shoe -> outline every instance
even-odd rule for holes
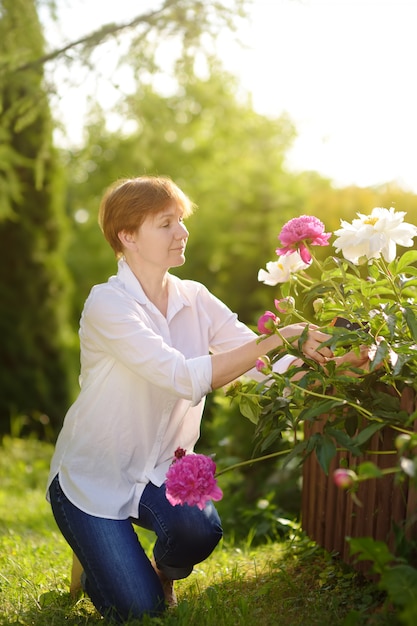
[[[153,568],[158,576],[162,586],[164,594],[165,601],[168,608],[175,608],[178,604],[176,594],[174,588],[174,581],[166,576],[157,566],[155,561],[152,556],[151,563]]]

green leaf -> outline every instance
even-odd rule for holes
[[[332,438],[326,436],[322,436],[317,440],[316,451],[316,455],[319,462],[322,468],[326,475],[328,475],[330,462],[336,454],[337,450]]]
[[[397,354],[397,358],[398,357],[393,370],[393,375],[394,377],[399,375],[403,367],[408,361],[413,360],[416,358],[413,356],[405,355],[401,355]]]
[[[239,408],[242,415],[249,419],[252,423],[257,424],[259,419],[261,408],[258,401],[254,400],[247,396],[242,395],[239,399]]]
[[[379,586],[387,592],[393,602],[401,606],[405,606],[409,604],[417,602],[417,569],[405,564],[401,564],[392,567],[383,572],[379,584]]]
[[[357,457],[360,453],[360,449],[354,439],[345,432],[336,428],[326,427],[325,430],[328,435],[334,438],[339,445],[344,448],[348,450]]]
[[[385,360],[389,353],[389,349],[388,345],[386,341],[381,341],[378,345],[375,355],[375,356],[371,363],[371,371],[373,371]]]
[[[306,440],[306,454],[310,454],[315,448],[319,439],[322,437],[321,433],[315,433]]]
[[[382,429],[386,425],[383,423],[378,423],[373,423],[366,427],[361,431],[359,433],[354,439],[354,443],[359,446],[363,445],[377,432]]]
[[[395,315],[388,315],[385,317],[385,321],[387,325],[390,335],[391,338],[394,337],[396,330],[396,323],[397,321]]]
[[[281,431],[279,430],[273,430],[264,440],[262,443],[261,450],[264,451],[268,449],[276,440],[281,438]]]
[[[304,440],[295,445],[291,452],[286,456],[284,461],[283,466],[285,466],[296,457],[301,455],[305,452],[307,456],[311,451],[310,449],[309,451],[309,440]]]
[[[378,478],[383,476],[381,469],[375,464],[371,462],[364,462],[359,465],[356,469],[358,476],[364,479]]]
[[[412,309],[408,307],[404,307],[403,311],[403,315],[404,317],[411,334],[414,341],[417,341],[417,322],[416,317],[413,310]]]
[[[353,437],[356,432],[358,425],[358,418],[357,414],[353,414],[349,416],[348,416],[345,421],[345,429],[347,433],[350,437]]]
[[[417,250],[411,250],[405,252],[397,261],[389,265],[390,269],[395,275],[402,272],[407,267],[417,262]],[[395,268],[394,266],[395,263]]]
[[[407,270],[407,274],[402,274],[400,277],[401,284],[402,288],[410,286],[410,285],[415,286],[417,283],[415,278],[407,278],[410,276],[417,276],[417,268],[415,267],[409,267]]]
[[[412,602],[408,602],[401,612],[400,617],[404,626],[415,626],[416,622],[417,612],[417,599]]]
[[[344,405],[346,401],[342,401],[333,399],[329,399],[321,402],[318,402],[311,407],[302,411],[300,414],[300,421],[304,420],[308,421],[312,421],[316,417],[320,415],[324,415],[330,412],[333,408]]]
[[[376,280],[378,279],[380,273],[378,268],[374,263],[370,263],[368,266],[368,270],[370,277],[371,277]]]
[[[369,537],[353,538],[346,537],[350,545],[350,553],[352,556],[356,555],[357,561],[370,561],[373,563],[372,568],[375,573],[382,573],[395,559],[394,555],[389,550],[385,542],[375,540]]]

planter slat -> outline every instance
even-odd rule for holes
[[[314,454],[310,455],[303,464],[302,517],[302,526],[307,535],[328,551],[338,553],[343,560],[366,574],[370,563],[364,562],[355,563],[349,554],[349,544],[345,537],[369,537],[385,542],[393,552],[395,548],[394,525],[402,526],[409,538],[417,529],[417,492],[409,486],[408,481],[404,480],[400,483],[391,475],[365,481],[360,484],[356,495],[362,506],[356,504],[348,492],[336,487],[333,481],[333,471],[338,467],[346,465],[353,469],[362,462],[371,461],[381,468],[393,467],[398,459],[396,454],[375,454],[395,450],[394,441],[398,432],[386,426],[382,431],[374,434],[368,444],[366,453],[358,458],[345,451],[340,451],[332,461],[328,476],[323,472]],[[305,425],[305,437],[322,431],[327,417]],[[413,412],[415,404],[415,398],[407,393],[402,407]],[[417,419],[414,426],[417,431]]]

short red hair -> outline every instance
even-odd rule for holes
[[[116,181],[106,190],[99,207],[99,224],[106,239],[118,257],[123,255],[123,247],[118,235],[122,230],[131,233],[137,230],[148,215],[156,215],[173,202],[182,209],[184,219],[192,214],[195,205],[186,195],[169,177],[161,176],[142,176],[137,178],[127,179],[120,179]]]

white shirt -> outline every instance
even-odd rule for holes
[[[58,472],[62,489],[70,501],[87,514],[119,520],[138,515],[138,505],[142,493],[149,480],[157,486],[162,484],[177,446],[191,452],[200,434],[200,425],[205,396],[211,389],[212,374],[210,353],[225,351],[251,340],[256,335],[237,319],[236,315],[199,283],[169,275],[169,299],[166,319],[149,300],[126,262],[120,260],[117,276],[112,276],[107,283],[93,287],[82,313],[79,332],[81,352],[80,394],[66,415],[52,461],[48,485]]]

